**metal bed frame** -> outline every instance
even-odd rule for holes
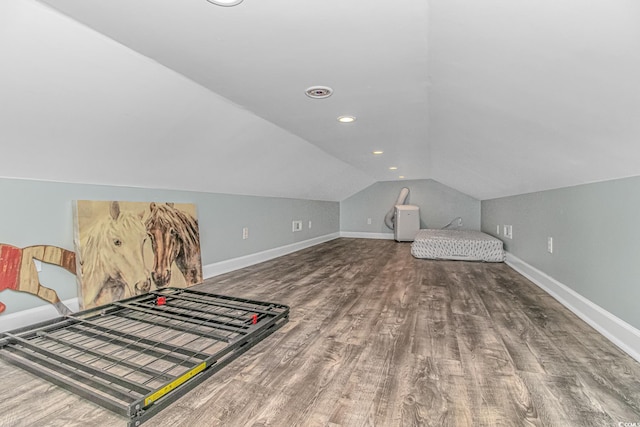
[[[189,289],[166,288],[102,306],[0,334],[0,358],[96,403],[109,410],[129,418],[128,427],[138,426],[288,322],[289,306],[224,296]]]

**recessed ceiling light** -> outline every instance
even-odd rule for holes
[[[342,123],[350,123],[355,121],[357,119],[353,116],[340,116],[339,118],[338,116],[338,121]]]
[[[381,151],[377,150],[379,151],[375,151],[371,152],[375,155],[378,155],[383,154],[383,151]]]
[[[324,86],[313,86],[306,89],[305,93],[308,97],[316,99],[321,99],[326,98],[332,95],[333,91],[330,87]]]
[[[389,170],[397,170],[398,168],[399,167],[391,166],[393,167],[389,167]]]
[[[229,6],[234,6],[242,2],[244,0],[207,0],[208,2],[216,5],[228,7]]]

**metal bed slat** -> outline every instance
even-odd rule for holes
[[[171,302],[175,300],[189,302],[210,307],[213,306],[221,306],[220,304],[216,304],[212,302],[205,304],[202,299],[192,298],[186,297],[182,295],[170,295]],[[232,319],[237,319],[236,316],[229,315],[219,312],[215,312],[213,313],[210,311],[195,309],[193,307],[189,307],[189,309],[206,313],[220,315]],[[259,310],[247,310],[246,313],[262,313],[263,311]],[[232,307],[234,308],[227,307],[223,308],[238,310],[238,307]],[[241,322],[238,326],[242,326],[245,322]],[[272,313],[268,311],[263,312],[269,314]]]
[[[170,376],[160,371],[152,369],[146,366],[134,363],[127,360],[118,358],[105,353],[101,352],[89,347],[73,343],[56,337],[48,333],[44,333],[39,335],[49,340],[54,341],[68,347],[76,349],[88,354],[90,354],[108,361],[117,363],[132,369],[139,370],[149,375],[156,377],[164,377],[169,380]]]
[[[115,400],[102,395],[98,395],[91,389],[70,381],[66,377],[50,371],[43,370],[40,365],[29,360],[18,357],[7,351],[1,351],[0,358],[29,372],[37,376],[45,379],[86,399],[91,400],[109,410],[115,413],[126,416],[132,416],[129,412],[128,406]]]
[[[222,302],[214,300],[215,301],[210,301],[210,304],[216,306],[228,308],[239,309],[245,310],[247,312],[252,312],[271,315],[272,311],[267,310],[256,307],[249,307],[237,305],[233,305],[229,302]],[[202,300],[198,300],[194,298],[190,298],[186,296],[180,295],[171,295],[172,298],[182,298],[188,300],[198,301],[202,302]],[[250,300],[237,299],[233,298],[229,298],[224,301],[231,301],[238,300],[238,302],[247,302]],[[269,307],[277,307],[278,305],[269,303],[261,304],[262,305],[266,305]],[[205,296],[208,294],[194,291],[193,293]],[[162,294],[156,291],[157,294],[162,295]]]
[[[182,321],[200,326],[209,327],[213,329],[217,329],[226,330],[230,332],[239,332],[238,328],[233,328],[223,327],[217,323],[213,322],[214,326],[208,323],[212,320],[198,316],[185,317],[187,316],[185,314],[163,308],[162,310],[157,312],[147,308],[138,306],[131,304],[125,304],[115,303],[129,309],[160,317],[181,321]],[[227,341],[227,337],[218,336],[221,341]],[[197,333],[195,330],[193,333]]]
[[[36,353],[41,354],[50,359],[55,360],[63,364],[67,364],[80,371],[84,372],[89,375],[94,376],[119,385],[124,388],[144,394],[151,391],[150,387],[145,387],[133,382],[125,380],[121,377],[99,369],[94,368],[85,364],[80,363],[73,359],[65,357],[57,353],[53,352],[22,338],[7,333],[6,335],[13,338],[23,346],[31,350]],[[15,350],[22,351],[14,344],[9,345]]]
[[[49,372],[54,372],[59,375],[59,378],[68,378],[64,383],[72,385],[76,382],[81,383],[89,389],[93,388],[109,395],[124,402],[136,397],[131,395],[131,391],[124,390],[107,382],[101,381],[99,377],[93,376],[61,363],[52,363],[52,361],[36,352],[28,352],[24,349],[17,347],[13,344],[9,344],[5,349],[16,358],[20,358],[21,360],[30,362],[34,367],[38,366],[42,367],[43,374]],[[94,393],[99,397],[101,394]]]
[[[164,350],[181,354],[188,357],[207,358],[206,354],[196,351],[186,350],[179,347],[173,347],[165,344],[165,343],[149,339],[148,338],[126,333],[121,331],[111,330],[94,322],[82,320],[83,325],[89,325],[89,327],[94,328],[108,335],[115,335],[132,341],[138,343],[142,343],[154,348],[160,348]]]
[[[142,307],[130,307],[134,311],[140,314],[144,314],[156,319],[160,322],[169,327],[173,325],[177,325],[179,329],[185,330],[190,333],[228,343],[230,334],[236,334],[242,332],[229,328],[223,328],[218,324],[208,321],[207,319],[197,318],[193,316],[190,317],[185,314],[170,310],[163,309],[162,313],[154,313],[150,310],[146,310]],[[172,324],[168,321],[177,322]]]
[[[122,337],[117,339],[115,338],[111,338],[106,334],[101,335],[93,335],[90,337],[109,343],[118,343],[140,351],[145,351],[154,357],[165,358],[175,363],[187,362],[193,358],[178,353],[168,352],[162,352],[157,348],[150,345],[144,346],[140,345],[137,341]],[[73,328],[80,333],[92,332]]]
[[[205,309],[212,307],[204,304],[171,297],[169,300],[172,303],[171,308],[178,310],[182,310],[201,314],[209,316],[220,316],[232,320],[221,320],[210,317],[205,317],[208,323],[211,323],[215,325],[219,325],[228,326],[236,328],[245,329],[247,324],[245,320],[251,320],[248,318],[242,321],[237,321],[238,317],[219,312],[214,312]],[[182,303],[187,303],[191,305],[185,305]]]
[[[185,333],[195,334],[193,327],[186,327],[179,324],[163,323],[163,326],[171,329],[176,331],[187,332]],[[153,325],[158,323],[152,321],[151,319],[146,319],[138,317],[134,314],[141,314],[139,313],[131,314],[127,314],[121,313],[120,316],[128,318],[132,320],[149,324]],[[229,342],[231,340],[227,337],[219,337],[216,341]],[[209,334],[205,335],[208,338],[214,338]]]
[[[33,329],[29,329],[28,327],[24,327],[10,331],[13,335],[20,336],[24,338],[28,338],[34,336],[41,331],[53,331],[65,328],[76,321],[76,319],[70,318],[58,318],[51,320],[55,323],[50,324],[46,324],[43,322],[33,325]],[[0,341],[0,348],[10,342],[10,338],[2,338]],[[5,334],[0,333],[0,337]]]

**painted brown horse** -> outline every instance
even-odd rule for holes
[[[74,252],[54,246],[42,245],[20,248],[6,244],[0,244],[0,292],[4,290],[11,290],[30,293],[54,305],[58,312],[63,315],[72,313],[61,301],[55,290],[43,286],[39,281],[38,273],[34,263],[34,259],[51,264],[61,266],[73,274],[76,274],[76,257]],[[4,311],[6,306],[0,302],[0,313]]]
[[[160,204],[150,203],[150,215],[145,222],[148,234],[151,238],[154,260],[151,276],[157,287],[161,288],[170,284],[171,278],[171,268],[174,262],[183,275],[188,286],[202,282],[202,272],[198,223],[192,216],[175,208],[173,203]]]

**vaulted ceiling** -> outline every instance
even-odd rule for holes
[[[245,0],[235,7],[221,7],[202,0],[4,0],[0,5],[0,94],[1,176],[75,182],[330,200],[341,200],[377,181],[431,178],[479,199],[485,199],[640,174],[640,3],[634,0],[409,0],[398,2],[375,0]],[[314,85],[330,86],[334,92],[327,99],[310,99],[304,89]],[[335,120],[343,114],[357,117],[348,125]]]

